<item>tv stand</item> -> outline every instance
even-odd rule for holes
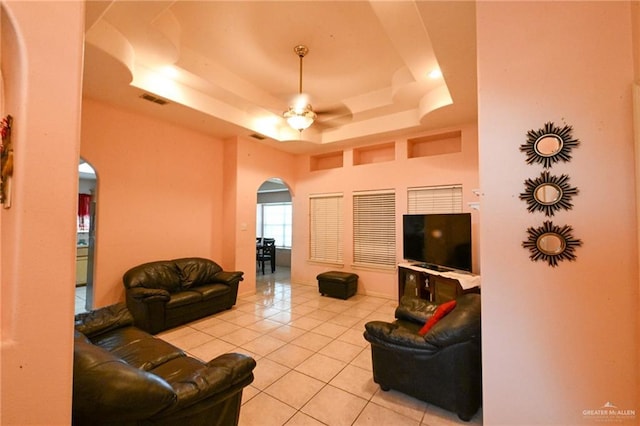
[[[405,295],[420,298],[438,303],[442,303],[446,301],[454,299],[462,294],[469,293],[480,293],[480,276],[463,271],[458,271],[429,264],[420,264],[402,263],[398,265],[398,293],[399,300]],[[442,270],[436,269],[431,267],[441,268]]]

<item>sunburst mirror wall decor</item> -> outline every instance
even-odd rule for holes
[[[527,131],[527,142],[520,146],[520,150],[526,153],[526,164],[541,163],[545,169],[549,168],[555,163],[561,160],[565,162],[571,160],[571,150],[575,147],[579,145],[579,140],[572,138],[572,127],[566,124],[562,129],[551,122],[547,122],[542,129]]]
[[[550,221],[545,221],[541,227],[535,228],[531,227],[527,229],[528,239],[522,243],[523,247],[529,249],[531,253],[530,258],[533,262],[540,260],[545,261],[552,267],[556,267],[560,261],[567,260],[571,261],[575,260],[575,248],[582,245],[582,241],[573,237],[572,232],[572,227],[568,225],[561,226],[555,225]]]
[[[548,171],[543,171],[538,178],[525,180],[525,192],[520,194],[520,199],[526,201],[528,211],[532,213],[537,211],[544,212],[546,216],[553,216],[558,210],[563,209],[568,210],[572,208],[571,198],[578,193],[578,189],[569,185],[569,176],[564,174],[560,176],[551,175]]]

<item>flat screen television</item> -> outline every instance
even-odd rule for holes
[[[471,213],[452,213],[450,214],[411,214],[403,215],[403,256],[405,260],[415,263],[423,267],[436,270],[461,270],[470,272],[472,267],[471,242]]]

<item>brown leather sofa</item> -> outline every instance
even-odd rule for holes
[[[365,324],[364,338],[371,343],[374,381],[380,385],[382,390],[396,390],[458,414],[459,418],[466,421],[470,420],[480,407],[482,398],[481,347],[481,306],[479,294],[467,294],[457,297],[455,308],[440,320],[423,336],[419,332],[423,325],[435,314],[438,304],[413,297],[403,297],[395,313],[396,321],[392,323],[375,321]]]
[[[237,425],[243,388],[253,381],[253,370],[256,364],[253,358],[240,354],[224,354],[206,363],[188,356],[180,349],[133,326],[133,319],[123,303],[76,315],[75,328],[73,383],[73,425],[116,425],[120,426],[139,425]]]
[[[151,262],[133,267],[124,274],[123,281],[126,292],[126,303],[133,317],[136,326],[152,334],[231,308],[236,302],[239,282],[243,280],[243,271],[225,271],[214,261],[202,258],[192,257]]]

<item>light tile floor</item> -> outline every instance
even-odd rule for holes
[[[75,314],[81,313],[86,311],[85,304],[86,306],[86,286],[79,286],[81,287],[76,287],[75,296]]]
[[[244,389],[239,426],[323,425],[340,426],[357,425],[394,426],[413,425],[417,426],[476,425],[482,424],[482,410],[468,423],[460,421],[456,415],[395,391],[384,392],[373,382],[369,343],[363,338],[364,324],[372,320],[392,321],[397,301],[358,294],[346,300],[322,297],[315,286],[291,284],[289,270],[279,267],[275,274],[257,275],[257,290],[255,295],[240,297],[236,306],[232,309],[159,334],[158,336],[181,348],[194,356],[207,361],[223,353],[236,352],[248,354],[257,361],[254,382]]]

